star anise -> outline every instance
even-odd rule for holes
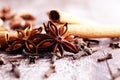
[[[24,49],[29,52],[34,53],[36,52],[36,48],[35,44],[38,39],[39,41],[39,37],[36,36],[41,33],[42,29],[41,27],[37,29],[32,29],[32,27],[27,27],[24,31],[20,30],[16,31],[18,32],[18,38],[17,38],[13,40],[8,40],[8,44],[9,46],[6,50],[6,51],[11,52],[22,51]]]
[[[78,48],[73,44],[70,42],[73,41],[75,39],[74,35],[70,34],[72,35],[65,35],[68,29],[67,23],[62,26],[59,28],[57,28],[57,26],[53,24],[53,23],[49,21],[46,27],[45,23],[44,25],[46,33],[47,34],[40,34],[44,36],[44,40],[40,42],[37,46],[37,49],[40,50],[46,50],[50,51],[54,53],[56,53],[57,56],[60,57],[64,56],[64,50],[70,52],[74,53],[78,53]],[[57,51],[60,51],[60,54],[57,54]]]

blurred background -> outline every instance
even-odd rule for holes
[[[29,12],[36,16],[37,18],[37,22],[38,24],[48,20],[48,18],[46,14],[46,13],[52,9],[59,9],[72,14],[78,16],[80,18],[86,18],[97,22],[101,24],[120,24],[120,0],[0,0],[0,8],[1,8],[5,6],[10,6],[13,10],[14,12],[18,13],[25,12]]]

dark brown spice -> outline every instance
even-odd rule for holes
[[[69,52],[78,53],[78,48],[73,44],[70,42],[74,40],[74,35],[65,35],[68,29],[67,23],[62,26],[63,27],[57,28],[57,26],[53,24],[53,23],[49,21],[46,27],[45,23],[44,26],[46,28],[45,32],[46,30],[46,34],[41,34],[41,36],[44,36],[44,40],[40,42],[37,46],[37,49],[40,50],[44,50],[48,51],[46,50],[53,52],[54,53],[58,53],[56,52],[60,51],[60,55],[55,54],[59,57],[63,57],[64,55],[64,50]]]
[[[112,54],[108,53],[105,57],[98,59],[97,58],[97,62],[101,62],[109,59],[112,59]]]
[[[35,20],[35,18],[32,14],[26,13],[22,14],[19,16],[25,20]]]
[[[13,60],[9,62],[12,64],[12,68],[10,72],[13,73],[16,78],[20,78],[20,70],[18,68],[19,64],[18,60]]]
[[[108,71],[110,75],[111,79],[109,80],[115,80],[114,76],[113,75],[112,71],[108,62],[109,57],[112,58],[112,55],[109,53],[108,52],[106,58],[108,55],[108,59],[105,59],[105,62],[108,69]],[[105,56],[105,52],[103,51],[104,56]]]
[[[120,48],[120,43],[118,42],[111,42],[109,45],[109,47],[113,48],[111,49]]]
[[[31,63],[35,64],[36,58],[37,60],[39,56],[35,55],[30,55],[29,58],[29,64],[31,64]]]
[[[36,53],[36,47],[35,42],[36,44],[35,39],[40,39],[39,35],[38,37],[37,35],[41,33],[42,29],[41,27],[37,29],[32,29],[31,27],[27,27],[24,31],[20,30],[18,30],[18,38],[17,38],[13,40],[9,40],[7,41],[9,46],[6,50],[8,52],[18,52],[16,53],[21,52],[22,52],[24,48],[27,52],[33,53]]]
[[[90,39],[87,38],[82,40],[86,42],[88,47],[90,47],[90,45],[98,45],[99,43],[99,41],[98,40]]]

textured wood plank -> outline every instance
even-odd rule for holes
[[[105,38],[103,39],[99,39],[101,42],[99,46],[100,48],[98,51],[93,54],[89,56],[79,58],[79,59],[74,60],[73,61],[71,57],[66,57],[56,61],[55,63],[56,67],[56,73],[54,73],[48,78],[44,78],[44,76],[45,72],[49,69],[50,65],[50,59],[43,59],[37,60],[36,64],[34,64],[28,65],[28,60],[22,60],[19,67],[21,75],[20,79],[18,79],[13,76],[9,74],[10,69],[11,71],[11,67],[10,63],[5,64],[7,65],[0,66],[0,80],[110,80],[110,75],[108,71],[108,69],[105,62],[97,63],[97,58],[100,58],[104,56],[103,53],[104,50],[106,54],[107,53],[111,53],[113,55],[113,59],[108,60],[108,62],[112,71],[113,74],[117,72],[117,68],[120,68],[120,49],[114,49],[114,50],[109,48],[108,45],[110,41],[109,39]],[[15,12],[28,12],[32,13],[37,17],[36,26],[38,26],[42,23],[47,21],[48,19],[47,15],[46,17],[46,12],[51,9],[56,8],[58,8],[62,10],[68,10],[68,13],[71,8],[70,9],[68,8],[72,6],[73,2],[72,0],[66,1],[59,1],[51,0],[51,5],[49,0],[44,1],[46,0],[40,1],[42,0],[19,0],[21,1],[12,0],[8,2],[8,0],[0,0],[0,7],[5,6],[11,6]],[[85,9],[83,7],[85,7],[85,4],[87,0],[84,0],[83,3],[81,3],[82,7],[81,6],[79,6],[80,8],[78,9]],[[6,58],[10,56],[9,55],[5,55],[4,52],[1,52],[0,56],[1,55]],[[83,15],[85,18],[84,13],[87,12],[83,10],[81,14],[78,11],[78,14]],[[80,52],[75,56],[79,57],[84,52]],[[76,12],[78,8],[79,7],[77,6],[81,4],[76,5],[77,9],[75,8],[73,8]],[[115,80],[120,80],[120,77],[119,77]],[[98,21],[102,21],[101,17],[99,17],[100,20]],[[92,11],[92,7],[91,9],[88,9],[88,11],[90,10]],[[79,2],[78,0],[76,1],[76,3]],[[93,9],[93,10],[97,10],[95,9]],[[85,15],[88,16],[90,15]],[[96,17],[95,14],[94,16]],[[74,11],[73,13],[75,13]],[[107,19],[108,21],[108,18]]]

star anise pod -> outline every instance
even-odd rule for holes
[[[6,51],[11,52],[22,51],[24,49],[29,52],[34,53],[36,52],[36,49],[35,42],[38,41],[36,40],[40,38],[36,36],[41,33],[42,29],[41,27],[37,29],[32,29],[31,27],[27,27],[24,31],[20,30],[16,31],[18,32],[18,38],[17,38],[13,40],[9,40],[7,41],[9,46],[6,50]]]
[[[73,44],[70,42],[73,41],[75,39],[74,35],[70,34],[72,35],[65,35],[68,29],[67,23],[62,26],[59,28],[57,28],[57,26],[53,24],[53,23],[49,21],[46,27],[45,23],[44,26],[46,29],[45,28],[46,34],[40,34],[44,36],[44,40],[40,42],[37,46],[37,49],[40,50],[46,50],[50,51],[54,53],[56,53],[57,56],[60,57],[64,56],[64,50],[70,52],[74,53],[78,53],[78,48]],[[60,51],[60,54],[57,54],[57,51]]]

